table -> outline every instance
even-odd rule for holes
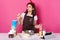
[[[44,40],[44,39],[42,39],[38,36],[35,34],[28,38],[20,37],[20,33],[18,33],[18,35],[13,38],[8,38],[8,33],[0,33],[0,40]],[[54,33],[51,35],[45,36],[45,39],[46,40],[60,40],[60,33]]]

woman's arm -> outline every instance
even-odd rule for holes
[[[41,32],[42,30],[42,24],[38,24],[37,26],[37,21],[34,21],[34,25],[36,29],[37,27]]]
[[[18,13],[17,18],[18,24],[22,24],[22,18],[20,13]]]
[[[34,26],[36,26],[37,25],[37,21],[34,21]],[[36,28],[36,27],[35,28]]]
[[[37,26],[37,21],[38,19],[37,14],[34,18],[34,24],[35,28],[39,28],[37,29],[42,30],[42,24],[38,24]]]
[[[42,24],[37,24],[35,20],[34,23],[35,28],[38,28],[41,32],[42,30]]]

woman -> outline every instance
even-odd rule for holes
[[[34,30],[32,31],[37,32],[35,30],[35,26],[38,19],[36,14],[35,5],[34,4],[30,2],[30,3],[27,4],[27,8],[25,12],[21,14],[19,14],[17,15],[18,23],[22,25],[23,26],[22,30],[25,32],[27,30]]]

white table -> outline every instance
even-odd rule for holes
[[[12,38],[8,38],[8,33],[0,33],[0,40],[42,40],[44,39],[40,39],[40,37],[36,35],[37,34],[30,36],[32,37],[26,38],[25,38],[18,36],[20,35],[19,33],[16,37]],[[60,40],[60,33],[55,33],[52,35],[45,36],[45,40]]]

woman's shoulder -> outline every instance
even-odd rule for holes
[[[37,15],[33,16],[36,18],[37,18]]]
[[[34,17],[34,20],[38,20],[38,18],[36,14]]]
[[[22,14],[21,12],[21,15],[25,15],[24,11]]]
[[[37,15],[33,16],[36,17],[37,17]]]
[[[24,17],[25,13],[23,13],[25,12],[21,13],[21,17]]]

